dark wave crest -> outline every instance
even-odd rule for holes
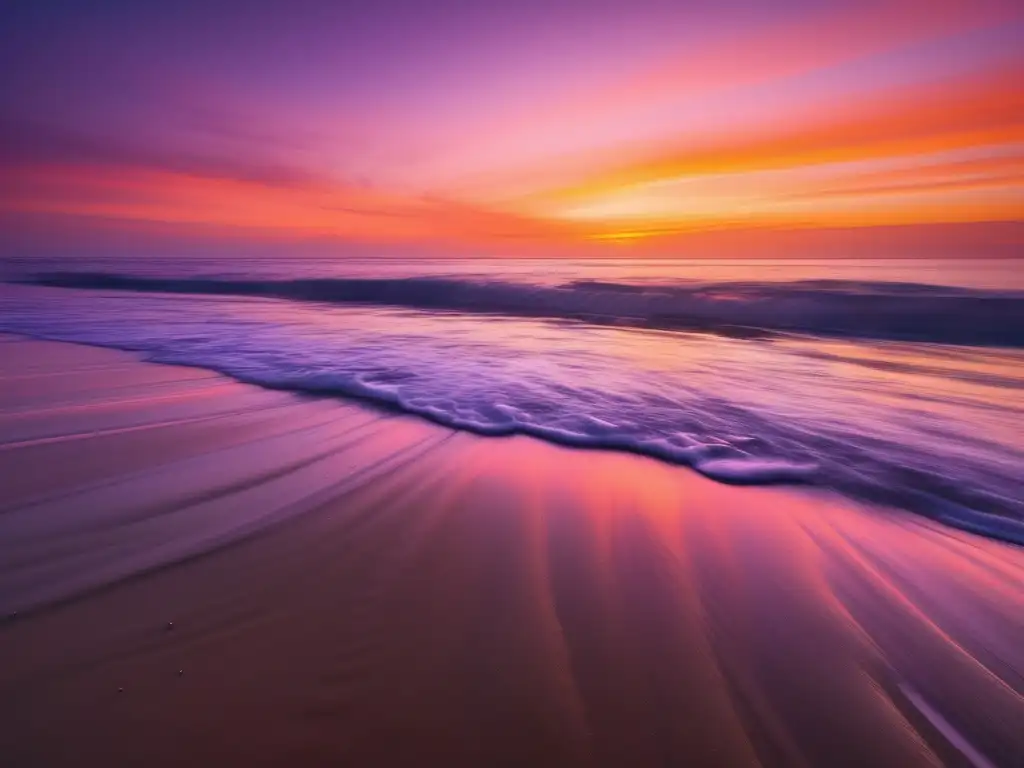
[[[203,295],[245,296],[337,304],[370,304],[427,310],[576,320],[608,325],[735,334],[805,333],[814,335],[914,341],[962,345],[1024,347],[1024,292],[955,288],[922,284],[827,280],[780,283],[760,282],[649,284],[579,281],[554,286],[492,281],[431,277],[362,279],[348,278],[276,280],[201,278],[159,278],[95,272],[40,273],[21,281],[50,287]]]

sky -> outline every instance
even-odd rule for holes
[[[0,252],[8,255],[220,252],[388,255],[747,255],[809,252],[826,255],[1020,254],[1024,244],[1024,2],[999,0],[863,0],[859,2],[654,0],[472,0],[107,1],[6,0],[0,5]]]

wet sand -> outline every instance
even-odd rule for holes
[[[812,490],[728,487],[651,459],[609,452],[571,450],[523,437],[487,439],[351,403],[260,390],[202,370],[142,363],[129,353],[5,337],[0,342],[0,616],[0,763],[6,766],[350,765],[355,766],[1024,766],[1024,550],[898,512],[867,508]]]

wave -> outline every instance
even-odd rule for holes
[[[720,482],[746,484],[795,483],[832,489],[851,497],[899,507],[984,535],[1024,544],[1024,498],[1020,482],[1020,393],[1024,388],[1024,352],[990,346],[1021,346],[1020,294],[912,284],[840,281],[644,284],[586,281],[547,285],[447,278],[264,280],[201,278],[166,279],[92,272],[42,274],[22,283],[98,290],[42,291],[26,286],[6,286],[0,294],[0,330],[140,351],[153,361],[209,368],[264,387],[328,396],[354,397],[455,428],[493,436],[521,434],[572,446],[622,450],[684,465]],[[829,336],[920,339],[976,345],[834,343]],[[717,334],[620,333],[605,326],[699,329]],[[731,335],[815,332],[769,344],[751,343]],[[293,303],[272,308],[261,302],[207,300],[209,295],[286,299]],[[508,316],[580,320],[586,322],[517,323]],[[315,302],[364,307],[365,311],[331,312]],[[429,310],[425,312],[381,312],[371,305]]]
[[[793,426],[766,423],[749,410],[739,415],[743,427],[764,437],[730,435],[728,439],[711,438],[707,433],[680,431],[659,434],[655,419],[633,430],[592,415],[577,414],[569,421],[547,413],[548,422],[538,422],[512,404],[492,401],[456,403],[446,397],[409,397],[387,377],[358,375],[344,377],[312,375],[307,371],[253,370],[192,358],[188,362],[217,370],[243,382],[271,388],[314,395],[340,395],[424,418],[440,425],[489,437],[525,435],[568,447],[624,451],[685,466],[715,481],[732,485],[805,485],[831,489],[866,502],[894,506],[976,534],[1024,546],[1024,505],[995,474],[980,480],[977,466],[951,474],[921,462],[903,446],[886,445],[881,439],[865,445],[862,434],[801,433],[798,445],[789,433]],[[186,362],[172,355],[156,360]]]
[[[740,335],[786,333],[975,346],[1024,347],[1024,292],[957,288],[924,284],[833,280],[761,282],[642,284],[584,280],[548,285],[437,277],[393,278],[337,278],[277,280],[202,278],[159,278],[100,272],[54,272],[37,274],[18,281],[42,286],[134,292],[255,297],[336,304],[370,304],[423,310],[576,320],[595,324]]]
[[[725,439],[710,436],[697,419],[690,425],[698,431],[661,432],[656,417],[647,424],[641,419],[631,428],[588,414],[576,414],[568,420],[556,413],[545,414],[548,421],[539,421],[515,405],[489,399],[478,402],[454,400],[447,396],[408,396],[394,382],[403,376],[311,372],[305,367],[259,366],[212,349],[201,353],[164,350],[144,355],[154,362],[197,366],[223,373],[241,382],[277,390],[317,396],[341,396],[421,418],[449,428],[491,437],[523,435],[574,448],[622,451],[688,467],[710,479],[730,485],[797,485],[829,489],[861,501],[900,508],[954,528],[1024,547],[1024,504],[1007,485],[1005,473],[966,466],[949,473],[898,446],[879,440],[873,445],[862,444],[863,435],[802,432],[797,442],[790,432],[796,425],[768,424],[749,411],[742,414],[743,427],[764,437],[730,435]],[[38,334],[40,338],[68,339],[66,334]],[[711,402],[712,421],[721,419]],[[131,349],[135,344],[103,344]]]

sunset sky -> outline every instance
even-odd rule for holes
[[[230,249],[314,247],[326,252],[549,255],[602,254],[699,255],[717,248],[755,249],[767,243],[823,247],[833,254],[931,246],[1002,255],[1024,243],[1024,2],[995,0],[898,0],[887,2],[578,0],[344,2],[339,0],[130,2],[5,2],[0,30],[0,236],[6,255]]]

